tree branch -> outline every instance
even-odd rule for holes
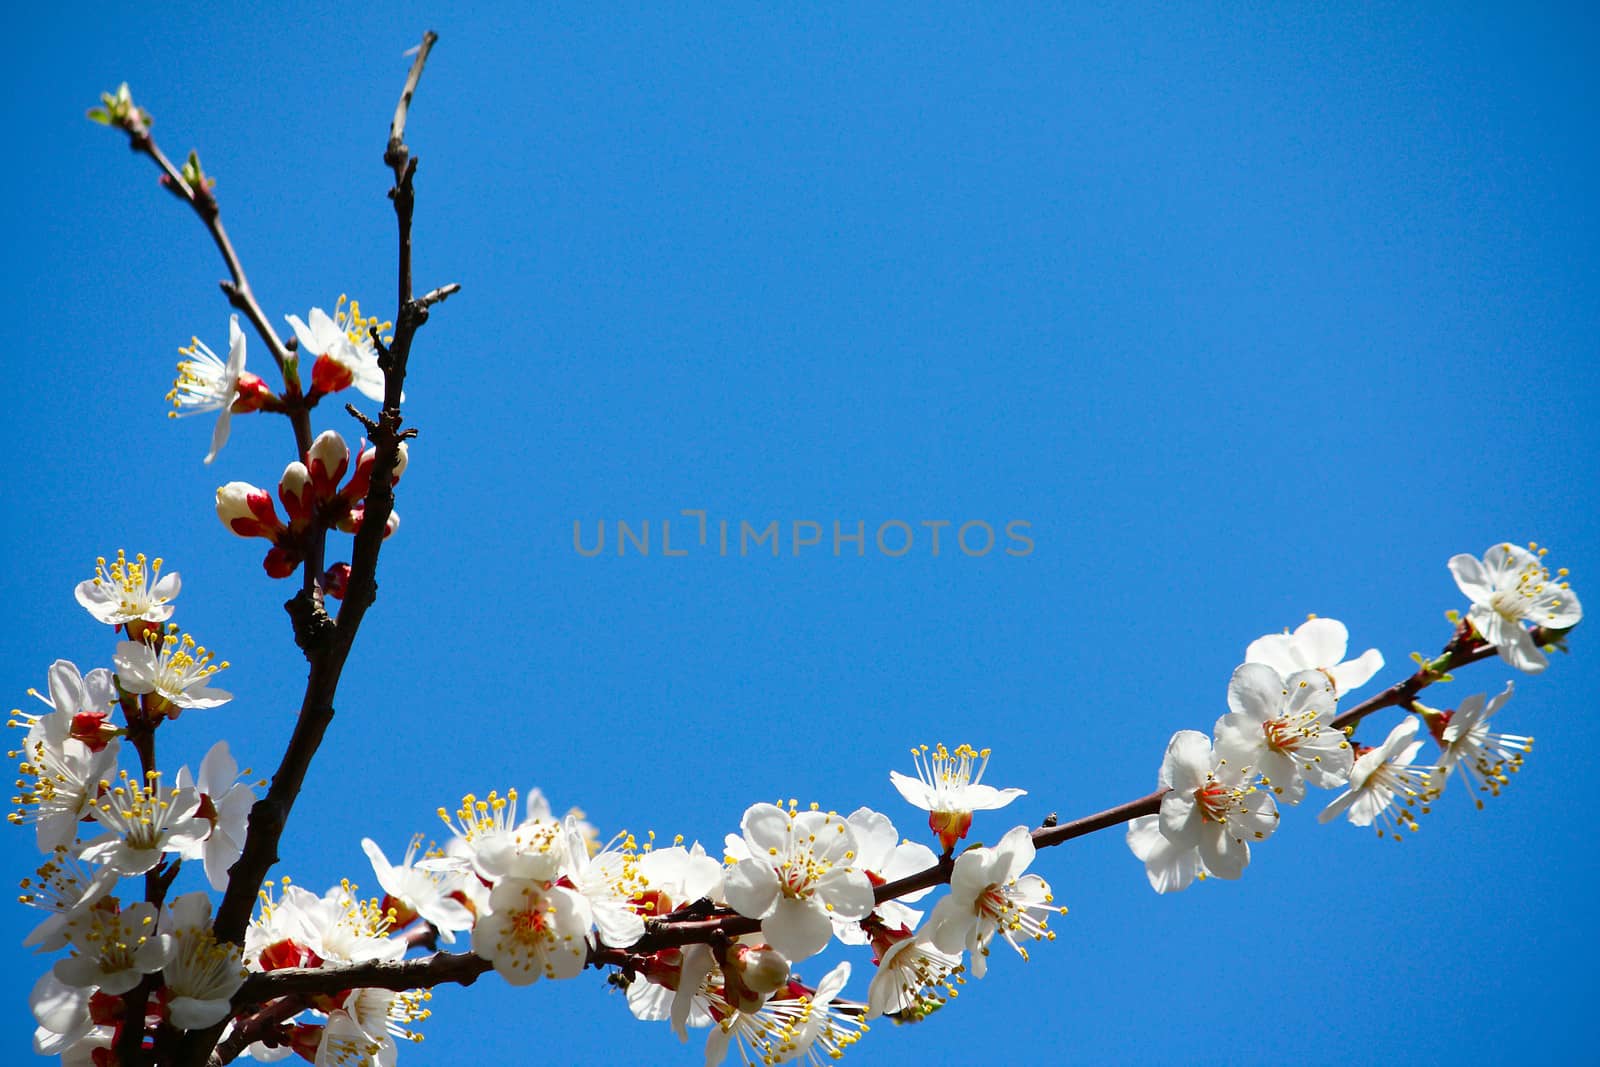
[[[324,630],[322,641],[307,652],[311,665],[295,728],[265,797],[252,807],[241,856],[229,870],[229,882],[216,913],[214,931],[218,941],[242,943],[258,891],[278,857],[278,844],[312,761],[334,716],[334,701],[341,674],[365,612],[375,600],[378,557],[394,502],[393,483],[403,433],[400,405],[409,351],[416,332],[428,318],[428,306],[411,298],[411,223],[415,164],[399,135],[403,133],[405,113],[435,36],[430,30],[409,74],[385,155],[386,164],[399,153],[396,184],[389,194],[394,201],[399,231],[399,304],[394,341],[380,351],[379,362],[385,377],[384,403],[372,437],[376,452],[362,525],[355,535],[345,600],[331,631]],[[219,1026],[186,1034],[175,1061],[181,1067],[198,1067],[213,1049],[223,1029]]]

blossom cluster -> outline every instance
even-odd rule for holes
[[[340,296],[333,316],[314,306],[307,322],[294,314],[286,317],[301,353],[287,369],[283,395],[275,394],[263,379],[246,370],[247,342],[236,315],[230,317],[228,358],[224,361],[197,337],[182,352],[177,379],[167,395],[174,417],[216,412],[218,416],[205,463],[211,463],[229,439],[232,416],[252,412],[308,411],[324,396],[352,387],[370,399],[382,401],[384,382],[376,347],[392,324],[361,315],[359,303]],[[271,493],[246,481],[230,481],[215,492],[217,517],[230,532],[245,538],[261,537],[272,543],[262,563],[269,576],[280,578],[292,575],[325,530],[354,534],[365,524],[365,503],[377,454],[376,447],[359,448],[352,470],[350,448],[341,435],[331,429],[316,437],[302,455],[288,464],[278,482],[276,495],[288,517],[280,519]],[[323,587],[330,596],[342,597],[347,564],[330,567]],[[297,367],[306,356],[312,357],[311,388],[303,389]],[[409,456],[402,441],[390,485],[397,484]],[[387,516],[384,537],[392,535],[400,524],[397,513]]]
[[[1531,749],[1532,737],[1491,732],[1488,721],[1511,696],[1512,684],[1487,704],[1483,694],[1467,697],[1456,710],[1434,709],[1411,699],[1407,715],[1374,747],[1352,742],[1353,722],[1340,729],[1337,703],[1344,694],[1369,681],[1385,662],[1375,648],[1347,661],[1348,630],[1336,620],[1313,617],[1292,633],[1270,634],[1251,643],[1227,686],[1228,712],[1216,721],[1211,738],[1194,730],[1179,731],[1170,741],[1159,772],[1160,812],[1131,820],[1125,838],[1158,893],[1183,890],[1197,878],[1239,879],[1251,858],[1251,844],[1266,841],[1278,827],[1279,803],[1299,805],[1309,785],[1341,792],[1318,815],[1323,823],[1345,815],[1354,826],[1377,826],[1379,836],[1417,830],[1417,818],[1444,789],[1452,770],[1482,792],[1496,795]],[[1472,606],[1458,627],[1456,646],[1463,652],[1492,647],[1504,661],[1532,674],[1548,665],[1539,641],[1554,641],[1581,619],[1581,605],[1560,571],[1554,576],[1542,565],[1543,550],[1504,543],[1489,548],[1482,560],[1467,554],[1453,556],[1448,566]],[[1417,764],[1424,724],[1440,750],[1435,764]],[[1445,679],[1419,656],[1426,682]]]
[[[1025,873],[1036,852],[1028,827],[1013,827],[993,847],[945,848],[950,890],[928,916],[911,906],[932,891],[932,883],[890,895],[877,892],[901,879],[940,870],[940,859],[927,844],[902,839],[888,815],[862,807],[847,816],[796,803],[751,805],[717,859],[698,842],[660,847],[624,833],[603,844],[578,810],[558,819],[537,789],[525,799],[513,791],[464,797],[456,810],[438,812],[451,835],[419,855],[420,836],[395,865],[371,839],[362,842],[385,896],[362,904],[347,882],[320,897],[290,885],[269,899],[247,936],[244,962],[251,970],[322,966],[402,957],[412,923],[448,944],[469,933],[473,950],[512,985],[572,978],[591,965],[613,966],[632,1013],[643,1021],[668,1021],[682,1041],[696,1028],[708,1029],[706,1061],[715,1065],[736,1048],[745,1062],[821,1061],[854,1044],[876,1016],[916,1021],[942,1006],[968,972],[983,977],[992,941],[1000,937],[1026,958],[1026,942],[1053,937],[1047,920],[1060,912],[1041,876]],[[365,1034],[374,1062],[390,1062],[393,1036],[409,1036],[408,1024],[425,1015],[419,1003],[375,990],[356,990],[310,1007],[321,1019],[281,1021],[247,1050],[271,1059],[284,1047],[323,1057],[329,1042]],[[973,760],[988,757],[962,745],[954,751],[917,749],[919,779],[894,778],[937,828],[971,821],[973,806],[996,807],[995,791],[972,780]],[[877,966],[863,1002],[842,999],[852,964],[841,961],[811,986],[794,969],[834,944],[868,947]],[[682,923],[744,920],[733,934],[683,944],[670,935]]]
[[[162,562],[119,552],[114,562],[99,559],[95,576],[77,585],[75,598],[97,620],[124,634],[111,655],[114,670],[101,667],[84,672],[69,660],[58,660],[48,668],[46,693],[29,690],[44,708],[31,712],[13,710],[9,724],[24,733],[10,756],[19,761],[12,824],[31,825],[44,861],[22,884],[21,901],[45,914],[23,943],[39,952],[66,951],[37,982],[31,999],[36,1020],[35,1048],[42,1053],[87,1059],[94,1049],[110,1047],[125,1024],[122,995],[156,975],[162,992],[138,1027],[164,1022],[177,1029],[202,1028],[223,1021],[246,974],[238,946],[219,944],[212,934],[210,898],[203,889],[165,900],[165,890],[183,862],[199,866],[212,890],[226,887],[229,868],[240,853],[254,790],[245,782],[225,740],[214,744],[194,774],[186,765],[169,779],[145,759],[156,728],[189,710],[216,708],[232,697],[210,683],[227,666],[170,621],[182,583],[178,573],[161,574]],[[126,747],[138,751],[140,770],[119,767]]]

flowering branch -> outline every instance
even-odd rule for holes
[[[393,198],[399,229],[399,304],[394,339],[386,348],[373,330],[384,380],[383,405],[378,421],[366,423],[375,448],[363,522],[355,537],[344,604],[331,626],[314,575],[320,574],[322,541],[327,530],[320,530],[306,562],[306,584],[289,605],[299,640],[310,661],[310,670],[294,731],[265,797],[251,809],[244,845],[217,910],[213,931],[218,941],[242,944],[259,886],[278,859],[277,846],[310,765],[334,716],[334,699],[343,668],[364,615],[377,596],[376,573],[381,544],[388,531],[402,442],[415,433],[402,430],[401,401],[411,343],[418,328],[427,321],[429,304],[445,299],[455,288],[428,294],[428,303],[411,299],[411,228],[416,164],[402,141],[405,112],[436,34],[429,31],[407,78],[384,160],[399,159]],[[200,1063],[215,1044],[222,1030],[221,1023],[205,1031],[192,1031],[184,1040],[176,1063]]]
[[[232,699],[206,681],[225,666],[168,621],[180,582],[156,561],[118,559],[75,590],[95,619],[124,631],[110,670],[52,664],[48,714],[23,715],[17,822],[32,822],[48,859],[24,901],[53,912],[26,943],[70,951],[35,988],[36,1048],[123,1064],[224,1064],[243,1054],[387,1066],[433,985],[469,985],[491,968],[515,986],[609,967],[637,1017],[708,1029],[707,1062],[719,1063],[736,1043],[746,1063],[837,1057],[879,1015],[916,1020],[943,1006],[965,974],[983,978],[993,944],[1004,940],[1025,959],[1061,909],[1041,875],[1026,872],[1039,850],[1120,825],[1156,892],[1180,891],[1197,878],[1235,879],[1309,787],[1343,790],[1319,817],[1408,831],[1456,772],[1478,790],[1497,794],[1532,742],[1487,726],[1511,694],[1467,696],[1454,710],[1421,706],[1419,693],[1491,653],[1532,674],[1583,613],[1561,570],[1553,576],[1535,550],[1504,543],[1448,563],[1470,606],[1441,655],[1375,697],[1337,714],[1337,701],[1384,666],[1377,649],[1345,661],[1348,631],[1324,618],[1253,642],[1227,684],[1227,709],[1210,733],[1180,729],[1169,742],[1154,792],[1067,823],[1012,826],[993,844],[964,847],[976,812],[1003,809],[1026,791],[982,784],[990,750],[913,748],[917,777],[889,772],[894,789],[926,818],[940,851],[901,836],[888,816],[863,806],[850,814],[753,803],[717,858],[679,839],[661,850],[622,833],[605,845],[577,811],[558,819],[535,790],[519,816],[517,792],[465,797],[454,815],[439,809],[451,837],[416,861],[420,835],[396,865],[370,839],[361,842],[385,895],[358,900],[348,879],[321,897],[284,880],[277,897],[263,887],[293,806],[331,721],[341,673],[376,590],[382,542],[398,525],[393,496],[414,434],[401,412],[410,349],[432,306],[459,290],[451,283],[414,297],[411,250],[417,164],[403,139],[409,107],[436,35],[426,34],[408,74],[385,147],[398,234],[395,330],[340,304],[335,318],[313,308],[309,324],[293,316],[295,353],[272,337],[234,256],[197,157],[174,169],[149,139],[149,118],[123,89],[93,116],[125,130],[209,227],[235,277],[230,294],[257,323],[285,374],[286,397],[273,397],[243,376],[244,344],[235,315],[226,366],[197,341],[178,383],[191,407],[220,410],[213,457],[234,411],[273,410],[293,418],[299,450],[277,485],[287,524],[267,492],[237,481],[217,491],[218,515],[233,533],[272,540],[264,566],[276,578],[305,567],[302,589],[287,606],[310,667],[294,732],[264,797],[258,802],[220,741],[193,777],[185,767],[168,789],[156,769],[154,729],[171,717]],[[373,443],[356,458],[333,430],[309,441],[309,413],[321,397],[354,385],[381,406],[375,417],[346,405]],[[810,986],[794,970],[835,942],[871,947],[874,972],[866,1003],[838,1000],[851,972],[847,961]],[[1407,711],[1379,746],[1353,744],[1354,726],[1385,706]],[[223,894],[214,912],[204,891],[166,900],[184,859]],[[324,566],[329,533],[353,534],[350,563]],[[144,900],[125,904],[110,891],[119,878],[143,875]],[[115,771],[122,740],[138,753],[141,779]],[[1440,749],[1435,766],[1414,766],[1424,726]],[[314,356],[310,390],[300,393],[298,362]],[[929,916],[908,906],[947,886]],[[472,952],[434,951],[470,931]],[[107,722],[116,705],[126,726]]]
[[[1497,648],[1482,638],[1468,622],[1462,621],[1439,657],[1422,663],[1415,673],[1333,719],[1330,725],[1340,729],[1352,727],[1372,713],[1386,707],[1410,707],[1424,689],[1439,681],[1446,680],[1451,670],[1494,656]],[[1560,640],[1562,634],[1538,625],[1529,631],[1532,642],[1538,646],[1548,646]]]

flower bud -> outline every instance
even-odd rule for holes
[[[300,556],[292,550],[274,544],[263,559],[263,566],[268,575],[273,578],[286,578],[293,574],[300,564]]]
[[[730,948],[722,965],[726,991],[730,1004],[740,1011],[752,1013],[758,1010],[772,994],[788,982],[790,970],[789,960],[767,945],[753,946],[736,944]]]
[[[344,599],[348,586],[350,574],[350,565],[346,562],[339,562],[330,566],[325,570],[322,580],[323,589],[326,596],[336,600]]]
[[[312,444],[308,453],[310,476],[320,499],[329,499],[334,495],[349,466],[349,447],[337,431],[329,430],[319,435]]]
[[[342,495],[352,503],[364,500],[370,487],[370,480],[376,457],[376,447],[365,447],[360,451],[356,460],[354,473],[342,491]]]
[[[400,524],[400,517],[397,511],[392,510],[385,524],[384,538],[386,539],[393,535],[398,529]]]
[[[216,508],[219,518],[229,530],[242,537],[263,537],[271,539],[285,529],[276,515],[272,500],[266,491],[243,481],[234,481],[216,490]]]
[[[304,522],[310,518],[317,502],[317,495],[312,484],[312,476],[305,465],[299,461],[293,461],[287,465],[278,485],[278,495],[286,510],[291,524]]]
[[[397,485],[408,464],[408,443],[402,440],[398,445],[398,449],[395,467],[391,479],[391,487]]]

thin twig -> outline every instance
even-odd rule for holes
[[[395,171],[397,184],[401,179],[406,163],[408,151],[404,142],[404,136],[409,107],[432,47],[437,40],[437,34],[430,30],[425,32],[410,69],[392,119],[385,160]]]

